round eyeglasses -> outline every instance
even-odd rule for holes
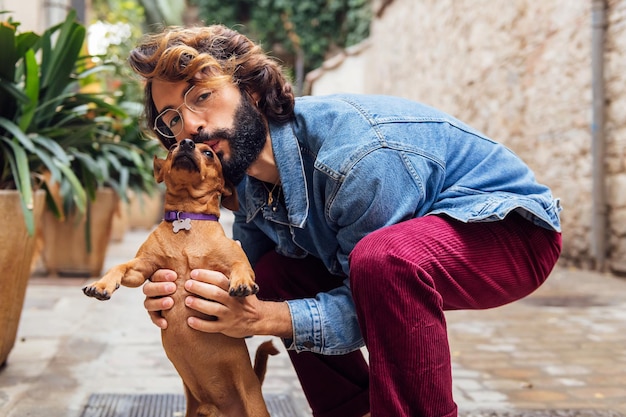
[[[209,100],[212,94],[211,90],[204,88],[198,88],[194,85],[185,93],[183,103],[175,109],[166,109],[159,114],[155,119],[153,128],[161,135],[168,138],[174,138],[182,132],[184,126],[183,117],[180,109],[184,106],[189,110],[195,113],[201,113],[208,110]]]

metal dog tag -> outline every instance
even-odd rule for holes
[[[179,233],[177,232],[183,229],[186,230],[190,230],[191,228],[191,220],[190,218],[186,218],[184,219],[179,219],[175,220],[172,222],[173,230],[174,233]]]

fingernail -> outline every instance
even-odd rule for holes
[[[194,279],[197,278],[198,274],[198,271],[196,270],[192,270],[190,274],[190,277]]]
[[[194,283],[190,281],[186,281],[185,284],[185,289],[190,290],[192,289],[193,284]]]

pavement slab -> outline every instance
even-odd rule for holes
[[[479,311],[454,311],[446,313],[453,365],[454,393],[460,417],[626,417],[626,279],[595,272],[557,267],[545,284],[526,299],[498,308]],[[93,394],[142,395],[183,395],[180,378],[164,353],[160,339],[160,332],[149,320],[143,306],[143,295],[140,289],[121,288],[110,301],[102,302],[84,296],[80,288],[93,278],[64,278],[44,275],[31,277],[16,342],[4,368],[0,370],[0,417],[80,417]],[[275,398],[285,395],[301,417],[310,417],[311,413],[283,345],[277,340],[280,354],[270,358],[267,375],[263,388],[264,395]],[[123,239],[110,245],[104,268],[129,260],[149,233],[145,229],[126,232]],[[254,337],[247,340],[251,352],[268,337]]]

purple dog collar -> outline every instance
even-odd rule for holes
[[[197,213],[184,212],[176,211],[166,211],[164,216],[164,220],[170,222],[187,219],[196,220],[201,220],[218,221],[219,217],[213,214]]]

